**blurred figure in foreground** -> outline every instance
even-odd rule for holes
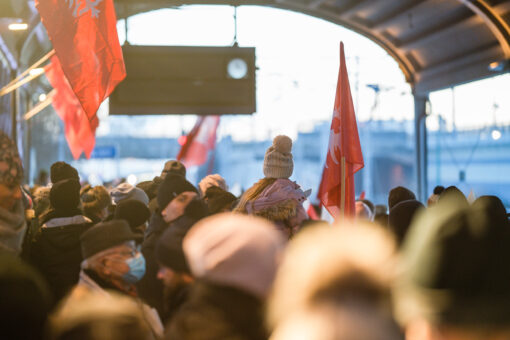
[[[51,304],[51,297],[46,283],[40,275],[33,269],[19,259],[10,254],[0,254],[0,338],[12,340],[36,340],[43,339],[44,335],[44,327]]]
[[[404,244],[403,253],[403,273],[395,287],[396,307],[396,316],[406,329],[407,340],[461,340],[482,339],[486,340],[510,338],[510,267],[510,230],[507,223],[496,214],[492,213],[489,202],[482,200],[470,207],[456,192],[451,196],[442,197],[437,204],[423,213],[414,221]]]
[[[79,296],[75,296],[71,299],[63,302],[52,316],[49,328],[50,334],[49,340],[150,340],[155,339],[147,322],[144,315],[135,301],[129,298],[114,292],[111,292],[107,295],[91,291],[82,291]]]
[[[328,340],[373,339],[401,339],[402,335],[392,317],[392,307],[390,289],[395,273],[395,248],[391,236],[383,229],[365,222],[355,222],[344,221],[340,226],[332,227],[325,225],[306,229],[291,242],[285,252],[283,261],[278,271],[269,305],[268,316],[268,324],[274,331],[272,338],[277,340],[306,339]]]
[[[263,219],[255,217],[229,213],[224,213],[209,217],[198,222],[184,238],[183,248],[192,273],[197,280],[191,288],[189,299],[172,321],[168,330],[167,339],[208,340],[241,339],[260,340],[267,339],[267,333],[264,328],[263,315],[263,307],[272,285],[278,262],[279,256],[284,244],[284,238],[270,223]]]

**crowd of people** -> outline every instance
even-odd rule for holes
[[[66,162],[55,162],[50,169],[51,184],[27,189],[23,186],[23,167],[15,145],[4,133],[0,136],[0,339],[99,340],[134,339],[209,340],[360,340],[385,339],[432,340],[510,339],[510,225],[505,207],[496,196],[483,196],[471,202],[455,187],[436,187],[427,202],[421,204],[410,189],[398,186],[389,192],[387,206],[375,205],[367,199],[356,201],[356,215],[351,218],[341,218],[333,223],[310,219],[303,206],[310,194],[290,179],[293,171],[292,142],[288,136],[277,136],[266,152],[263,165],[264,177],[238,197],[228,191],[227,181],[217,174],[205,176],[196,187],[186,179],[186,170],[182,163],[174,160],[167,161],[160,176],[133,186],[125,182],[111,188],[80,183],[78,171]]]

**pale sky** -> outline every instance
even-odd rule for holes
[[[339,41],[344,42],[351,87],[359,122],[370,118],[403,120],[412,119],[414,107],[410,88],[396,62],[380,47],[363,36],[332,23],[299,13],[266,7],[252,6],[240,6],[237,12],[239,45],[243,47],[256,47],[257,59],[257,113],[250,116],[223,116],[219,128],[219,136],[232,135],[235,140],[263,140],[284,133],[295,139],[298,131],[310,131],[317,122],[330,121],[332,113],[339,61]],[[129,43],[142,45],[176,45],[229,46],[233,44],[234,32],[233,6],[184,6],[179,9],[165,9],[133,16],[129,20]],[[498,123],[509,122],[510,100],[507,95],[510,82],[510,77],[506,75],[474,85],[466,85],[455,89],[456,126],[462,128],[492,123],[493,102],[497,102],[496,118]],[[144,116],[128,118],[123,134],[135,135],[176,137],[193,126],[197,116]],[[443,115],[451,127],[452,107],[452,93],[450,89],[431,94],[433,115],[428,121],[431,129],[437,127],[437,114]],[[97,135],[115,134],[109,122],[112,118],[102,119]],[[378,104],[374,109],[375,94],[366,84],[378,84],[381,88]],[[118,27],[121,44],[124,40],[124,21],[120,21]]]

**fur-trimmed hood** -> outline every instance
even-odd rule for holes
[[[276,223],[281,226],[292,230],[291,235],[295,233],[303,221],[307,219],[307,215],[302,205],[309,193],[309,192],[303,192],[298,184],[287,179],[277,179],[273,184],[269,186],[254,200],[246,204],[246,211],[250,214],[263,217]]]
[[[297,208],[296,202],[292,199],[287,199],[263,209],[253,212],[253,215],[259,216],[268,219],[272,221],[283,221],[288,220],[295,216],[296,216]]]

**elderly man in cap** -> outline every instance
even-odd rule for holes
[[[491,211],[489,202],[480,202],[471,206],[466,205],[454,192],[453,197],[447,196],[415,219],[403,246],[403,275],[397,283],[395,291],[396,301],[396,316],[406,329],[406,339],[421,340],[475,340],[510,339],[510,231],[506,220]]]
[[[71,294],[71,300],[75,296],[80,294],[80,290],[85,289],[108,294],[106,290],[111,290],[137,298],[135,283],[139,281],[145,273],[145,259],[135,246],[135,241],[142,237],[131,231],[127,222],[123,220],[114,220],[112,221],[99,223],[82,234],[81,239],[81,248],[84,259],[80,276],[80,281]],[[159,335],[163,332],[161,322],[155,310],[143,305],[144,312],[155,334]]]
[[[0,252],[7,252],[17,255],[21,252],[21,248],[24,236],[27,228],[25,218],[25,208],[22,201],[21,183],[23,175],[22,165],[15,143],[6,135],[0,131]]]

